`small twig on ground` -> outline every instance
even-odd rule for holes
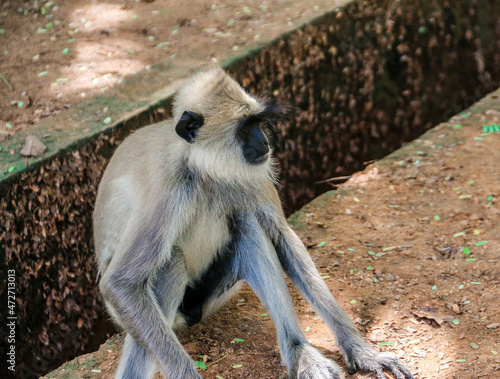
[[[344,181],[349,179],[353,176],[351,175],[347,175],[349,176],[341,176],[328,179],[316,182],[315,184],[328,183],[339,181]]]
[[[7,86],[10,90],[13,90],[13,88],[5,76],[0,72],[0,79],[2,79],[2,80]]]
[[[206,365],[207,367],[207,368],[216,363],[226,358],[226,356],[227,358],[229,354],[226,354],[226,355],[217,360],[210,363]]]

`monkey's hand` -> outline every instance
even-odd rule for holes
[[[297,379],[344,379],[344,374],[341,368],[333,361],[324,357],[317,349],[309,345],[302,345],[297,348],[299,355],[295,363],[291,366],[290,378]]]
[[[409,371],[399,360],[393,353],[380,352],[366,345],[364,346],[359,346],[351,350],[350,353],[345,354],[345,358],[347,362],[349,375],[355,374],[358,370],[367,371],[371,371],[376,373],[378,379],[387,379],[383,371],[386,370],[393,374],[396,379],[413,379],[412,375]]]

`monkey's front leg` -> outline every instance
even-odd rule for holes
[[[244,214],[237,217],[232,229],[236,231],[233,237],[237,265],[240,278],[246,280],[270,312],[276,327],[281,355],[288,368],[290,379],[340,379],[344,377],[342,370],[336,363],[322,356],[320,352],[309,344],[298,323],[293,305],[282,269],[274,248],[268,236],[264,233],[255,216],[248,214]]]
[[[355,326],[345,312],[341,309],[318,272],[307,251],[298,237],[287,225],[280,230],[274,229],[275,243],[280,261],[289,277],[328,324],[335,336],[338,344],[344,355],[348,366],[349,374],[353,374],[358,370],[374,371],[380,379],[385,379],[384,370],[388,370],[398,379],[413,379],[412,375],[404,365],[393,354],[380,352],[372,348],[360,337]]]

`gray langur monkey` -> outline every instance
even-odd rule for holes
[[[172,120],[148,126],[129,136],[117,149],[106,170],[99,188],[94,215],[95,248],[100,276],[100,289],[110,313],[127,334],[116,378],[151,378],[157,365],[166,377],[172,379],[201,379],[193,361],[181,345],[175,333],[179,328],[195,324],[215,311],[245,279],[268,309],[275,323],[281,355],[291,379],[331,379],[345,377],[336,363],[324,357],[310,344],[299,326],[283,272],[290,278],[329,326],[346,360],[350,374],[363,370],[374,371],[379,379],[385,378],[384,370],[388,370],[398,379],[411,379],[412,375],[393,354],[377,352],[361,338],[354,325],[340,307],[319,274],[302,242],[287,224],[275,186],[274,164],[263,124],[276,122],[282,112],[279,106],[251,97],[219,67],[194,76],[176,95]]]

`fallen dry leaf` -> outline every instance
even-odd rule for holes
[[[435,320],[440,326],[445,322],[450,322],[454,320],[454,317],[450,315],[438,312],[436,309],[432,308],[422,308],[413,312],[414,315],[420,318],[425,318]]]
[[[35,136],[31,135],[26,137],[24,146],[23,147],[20,153],[21,155],[26,156],[31,156],[35,157],[40,155],[46,150],[46,146]]]
[[[486,328],[491,329],[498,329],[496,328],[500,327],[500,323],[492,323],[494,324],[490,324],[486,326]]]

